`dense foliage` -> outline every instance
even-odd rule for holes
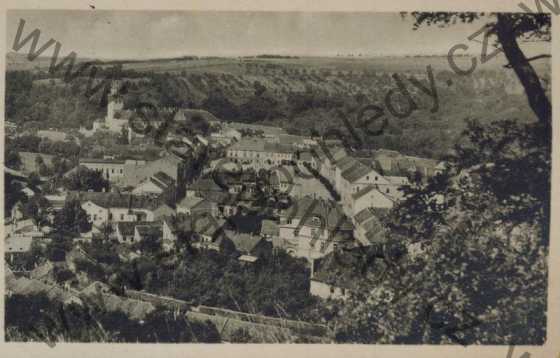
[[[439,106],[433,113],[434,99],[418,90],[404,74],[400,76],[418,108],[402,119],[384,111],[389,123],[381,135],[372,135],[360,119],[360,110],[369,105],[386,106],[386,96],[391,91],[399,91],[391,72],[364,64],[355,71],[336,71],[300,61],[286,66],[273,60],[254,59],[238,65],[233,62],[222,72],[214,72],[210,66],[205,72],[185,71],[181,73],[122,71],[119,77],[124,80],[121,92],[124,97],[125,108],[136,109],[139,103],[153,103],[159,108],[199,108],[209,111],[222,120],[279,125],[296,134],[321,134],[338,137],[353,147],[368,147],[398,150],[404,153],[432,157],[442,157],[446,155],[464,127],[463,119],[472,113],[489,112],[488,120],[497,119],[494,114],[515,109],[529,118],[534,115],[525,106],[519,106],[520,93],[511,90],[515,85],[507,72],[497,66],[478,70],[469,77],[459,76],[448,70],[433,71],[435,89]],[[68,128],[89,127],[94,120],[105,117],[106,93],[101,108],[97,97],[104,93],[100,90],[91,98],[84,96],[87,79],[82,77],[66,84],[57,78],[54,85],[37,74],[9,71],[7,75],[7,89],[11,120],[31,128],[63,127]],[[392,106],[403,112],[409,105],[408,99],[400,94],[391,98]],[[412,74],[416,76],[427,76],[426,67]],[[31,77],[26,86],[18,82],[22,76]],[[61,107],[58,102],[66,104]]]
[[[107,311],[93,300],[86,300],[84,304],[63,304],[49,298],[44,294],[33,294],[29,295],[11,295],[6,297],[6,341],[73,342],[135,342],[158,343],[182,343],[191,342],[220,343],[220,337],[217,328],[210,322],[191,322],[184,316],[160,309],[153,311],[142,321],[132,320],[121,311]]]
[[[98,171],[91,170],[87,168],[83,167],[78,167],[75,171],[67,176],[63,182],[64,186],[67,190],[76,191],[96,191],[94,192],[107,191],[109,188],[109,184],[108,180],[104,178],[102,173]]]
[[[61,210],[57,212],[54,218],[54,225],[57,231],[62,233],[78,235],[90,230],[92,225],[86,212],[82,208],[79,200],[67,200]]]
[[[365,342],[485,344],[543,344],[546,338],[547,270],[550,212],[551,135],[549,119],[545,109],[536,113],[539,121],[503,120],[486,124],[470,121],[448,162],[448,168],[425,185],[414,185],[405,191],[405,198],[393,212],[390,224],[393,242],[408,247],[408,254],[390,261],[384,274],[373,277],[366,271],[361,289],[355,291],[338,328],[337,336],[340,341]],[[418,16],[418,23],[451,24],[456,15],[437,13]],[[530,31],[537,33],[548,27],[537,20]],[[547,101],[531,98],[539,93],[527,91],[530,102],[536,101],[545,106]],[[498,23],[489,25],[499,27],[501,21],[515,21],[517,14],[506,20],[498,14]],[[527,66],[528,62],[510,62],[511,66]],[[526,81],[536,83],[538,79],[519,78],[526,86]],[[531,77],[533,72],[528,71],[523,75]]]
[[[269,250],[262,250],[259,263],[245,265],[236,260],[235,248],[227,250],[231,255],[222,254],[212,251],[200,251],[185,243],[177,252],[166,254],[161,251],[161,245],[144,245],[137,249],[144,249],[142,257],[123,263],[114,253],[111,243],[96,241],[85,247],[91,257],[101,263],[96,265],[80,262],[80,268],[96,279],[111,283],[116,291],[121,291],[124,287],[177,298],[198,304],[227,308],[246,312],[304,320],[310,318],[317,319],[317,315],[313,313],[316,300],[309,294],[309,272],[302,260],[296,259],[281,251],[272,254]],[[183,236],[182,240],[189,240]]]
[[[37,76],[28,71],[7,71],[6,76],[6,119],[22,124],[26,124],[31,128],[41,128],[45,129],[50,127],[61,128],[78,128],[82,126],[90,126],[94,120],[105,116],[106,109],[104,105],[100,105],[98,98],[102,91],[91,98],[86,97],[84,88],[88,79],[79,79],[67,84],[59,80],[52,79],[48,80],[37,79]]]

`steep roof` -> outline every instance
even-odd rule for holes
[[[226,221],[222,219],[218,219],[208,215],[189,215],[179,214],[173,222],[170,219],[165,221],[171,226],[173,231],[185,231],[196,232],[196,233],[213,237],[221,231]]]
[[[201,178],[192,184],[187,186],[187,190],[202,191],[212,191],[221,192],[224,190],[211,178]]]
[[[159,171],[153,175],[153,179],[154,179],[158,182],[163,184],[167,187],[173,186],[175,184],[175,180],[172,177],[161,171]]]
[[[67,134],[64,132],[52,130],[38,130],[37,132],[37,136],[47,138],[53,141],[65,141],[67,138]]]
[[[5,249],[7,253],[22,252],[27,252],[30,250],[33,238],[30,236],[10,236],[5,239]]]
[[[4,166],[4,170],[5,174],[17,177],[21,179],[27,179],[27,175],[26,175],[21,171],[15,170]]]
[[[212,214],[214,211],[216,207],[216,203],[206,199],[203,199],[203,200],[199,202],[194,206],[191,209],[196,213],[205,213]]]
[[[386,178],[391,184],[396,185],[405,185],[409,184],[409,181],[407,177],[405,176],[385,176],[385,180]]]
[[[330,152],[334,161],[338,161],[338,160],[342,159],[347,156],[347,152],[345,148],[339,147],[333,147],[335,148],[331,148]]]
[[[244,215],[241,213],[237,213],[237,214],[228,218],[229,227],[235,228],[236,232],[251,233],[259,233],[261,225],[262,217],[255,215]]]
[[[137,161],[125,161],[124,172],[124,180],[125,184],[135,186],[142,181],[150,177],[159,172],[163,172],[175,180],[177,180],[179,175],[180,169],[184,163],[182,159],[176,155],[166,152],[167,154],[164,156],[155,160],[147,162]]]
[[[357,163],[351,157],[347,156],[344,157],[339,159],[333,164],[342,172],[340,173],[342,173],[351,168],[357,165]]]
[[[262,235],[278,236],[279,234],[279,228],[277,223],[271,220],[263,220],[261,223],[261,229],[260,231]]]
[[[374,214],[371,208],[366,208],[362,210],[355,215],[354,216],[354,221],[359,224],[360,224],[369,219]]]
[[[329,230],[352,230],[353,228],[352,224],[344,214],[342,209],[339,204],[322,199],[316,199],[306,196],[297,201],[293,202],[291,207],[281,212],[282,217],[290,219],[298,219],[307,218],[304,224],[308,226],[315,226],[320,227],[323,225]],[[319,220],[313,220],[313,218],[319,218]],[[322,220],[326,221],[326,223],[322,224]]]
[[[364,209],[354,216],[354,219],[357,224],[365,233],[365,238],[368,242],[362,242],[362,244],[366,245],[385,242],[387,239],[387,232],[383,224],[379,219],[379,213],[374,210],[370,208]]]
[[[277,135],[286,134],[285,130],[279,127],[269,126],[266,125],[250,124],[238,122],[230,122],[224,125],[228,126],[227,127],[236,129],[237,130],[241,130],[245,129],[246,130],[261,131],[265,134],[270,135]]]
[[[135,229],[141,237],[142,239],[151,238],[155,238],[157,239],[162,237],[163,235],[162,227],[160,223],[155,223],[157,224],[151,223],[153,224],[148,224],[136,225]]]
[[[279,143],[271,143],[259,138],[242,138],[241,140],[235,143],[229,148],[230,150],[245,151],[261,152],[276,153],[294,153],[294,148],[290,145],[283,144]]]
[[[350,157],[346,162],[344,169],[341,174],[343,178],[352,183],[365,176],[368,174],[376,175],[381,178],[381,175],[377,173],[369,166],[365,165],[356,159]]]
[[[411,156],[406,156],[406,158],[410,161],[417,167],[429,169],[433,169],[437,167],[439,163],[439,161],[434,159],[426,158]]]
[[[306,152],[301,152],[299,156],[299,159],[303,161],[310,161],[314,159],[314,158],[311,152],[305,151]]]
[[[163,191],[169,188],[170,187],[166,184],[159,181],[153,177],[152,177],[150,178],[149,178],[148,182],[145,182],[146,183],[150,183],[154,185],[158,188],[162,190]]]
[[[235,196],[235,194],[231,194],[227,192],[209,191],[205,191],[198,194],[205,199],[211,202],[221,204],[237,204],[239,200],[242,200],[240,195]]]
[[[345,148],[338,145],[330,145],[325,141],[321,142],[316,146],[312,149],[320,160],[323,161],[328,159],[332,164],[347,156],[347,152]]]
[[[41,280],[46,278],[52,275],[52,274],[54,267],[53,263],[51,261],[47,260],[46,262],[40,265],[33,269],[30,273],[30,278],[35,279]]]
[[[205,110],[197,109],[183,108],[178,111],[175,116],[176,121],[177,120],[182,119],[191,121],[193,117],[197,117],[201,118],[205,120],[209,123],[219,121],[217,117],[216,117],[210,112]]]
[[[305,140],[305,138],[301,136],[295,135],[285,134],[281,134],[277,137],[279,138],[279,143],[286,145],[303,144],[304,144]]]
[[[235,246],[237,251],[245,253],[251,253],[254,248],[264,239],[259,236],[246,233],[236,233],[232,231],[226,230],[225,232],[227,237],[233,242]]]
[[[196,196],[194,197],[186,197],[181,200],[177,205],[177,207],[186,208],[186,209],[190,209],[196,206],[201,202],[205,200],[206,199]]]
[[[141,209],[154,210],[158,208],[162,203],[160,199],[157,199],[150,196],[142,195],[125,194],[110,192],[70,192],[69,197],[80,200],[81,204],[90,201],[99,206],[106,208],[118,208]]]
[[[125,160],[114,159],[110,159],[90,158],[80,158],[79,163],[81,164],[79,165],[88,164],[121,164],[125,165]]]
[[[221,231],[226,221],[222,219],[217,219],[206,215],[204,216],[198,216],[193,220],[191,220],[191,227],[193,231],[200,234],[209,236],[213,237]]]
[[[367,194],[371,192],[374,192],[374,194],[377,194],[387,198],[388,199],[393,202],[395,202],[395,198],[394,197],[384,193],[378,189],[378,187],[374,184],[370,184],[357,192],[352,194],[352,200],[356,200]]]
[[[295,172],[292,166],[283,166],[273,169],[272,168],[272,172],[270,176],[270,183],[273,185],[277,185],[281,183],[295,184],[295,180],[296,176]]]
[[[129,236],[134,234],[135,228],[136,227],[140,225],[149,225],[150,223],[151,222],[141,221],[124,221],[116,223],[119,232],[123,235]]]

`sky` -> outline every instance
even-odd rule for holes
[[[426,27],[413,31],[411,17],[402,18],[398,13],[338,13],[316,12],[203,12],[181,11],[99,11],[17,10],[8,12],[7,31],[7,47],[11,52],[20,20],[25,19],[23,38],[36,28],[42,32],[39,46],[51,38],[61,43],[61,56],[73,51],[80,57],[103,59],[139,59],[172,57],[193,55],[202,56],[240,56],[264,54],[275,54],[305,56],[331,56],[352,54],[356,55],[373,56],[444,54],[455,44],[468,43],[470,53],[480,53],[480,44],[468,41],[467,37],[479,29],[484,23],[460,24],[446,28]],[[542,52],[543,44],[532,44],[527,53]],[[54,45],[41,55],[50,57]],[[28,44],[17,52],[27,53]]]

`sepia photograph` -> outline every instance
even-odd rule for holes
[[[297,343],[306,344],[503,346],[503,357],[514,358],[513,346],[543,346],[548,339],[552,132],[552,21],[560,9],[542,1],[525,1],[513,12],[170,11],[85,9],[81,10],[7,10],[5,19],[4,174],[4,338],[6,342],[75,343]]]

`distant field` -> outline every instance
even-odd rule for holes
[[[387,95],[398,87],[392,74],[399,74],[418,107],[403,119],[390,115],[390,124],[383,136],[366,137],[367,145],[396,150],[413,155],[440,158],[449,152],[465,127],[467,118],[488,122],[508,118],[519,118],[529,121],[534,120],[534,114],[527,105],[523,88],[513,70],[504,68],[502,59],[497,57],[478,67],[471,77],[451,74],[447,56],[419,57],[375,57],[229,58],[183,58],[119,62],[124,71],[133,70],[139,73],[125,73],[121,79],[132,84],[124,96],[125,103],[134,103],[139,100],[169,106],[180,105],[207,110],[223,120],[265,124],[279,126],[294,134],[309,135],[313,133],[323,134],[334,129],[348,132],[342,118],[348,119],[351,126],[359,128],[358,109],[367,105],[380,105],[387,115]],[[19,108],[21,120],[41,112],[46,108],[58,108],[57,112],[46,112],[51,127],[58,126],[68,118],[75,118],[75,102],[80,105],[79,111],[89,114],[83,125],[89,125],[95,119],[105,116],[93,107],[84,108],[83,102],[72,100],[62,106],[54,104],[61,102],[67,84],[59,77],[53,81],[45,72],[33,81],[31,92],[43,102]],[[28,67],[32,69],[35,64],[43,65],[41,71],[48,71],[49,61],[43,58],[30,64],[21,54],[9,54],[8,69]],[[427,87],[432,88],[427,78],[427,65],[433,69],[435,96],[429,96],[409,81],[411,76],[424,81]],[[545,89],[550,91],[550,60],[539,60],[531,63],[541,75]],[[464,69],[470,68],[472,57],[455,58],[456,65]],[[393,98],[403,108],[407,108],[401,97]],[[434,113],[430,110],[436,103],[438,108]],[[114,66],[114,61],[100,66]],[[81,78],[84,89],[87,78]],[[53,98],[43,96],[46,90]],[[30,94],[22,94],[20,98],[28,98]]]
[[[451,70],[446,56],[423,56],[421,57],[314,57],[264,59],[260,58],[213,58],[154,60],[123,62],[123,69],[129,69],[139,71],[170,72],[170,73],[183,71],[187,73],[208,72],[239,74],[243,73],[245,64],[250,64],[279,66],[290,69],[301,68],[309,68],[320,70],[343,71],[361,71],[366,70],[384,72],[414,72],[425,71],[428,64],[436,71]],[[7,57],[7,70],[48,70],[50,63],[50,58],[40,57],[30,62],[23,54],[9,53]],[[479,65],[477,69],[494,69],[502,66],[505,62],[503,58],[497,57],[483,65]],[[462,68],[468,68],[471,63],[471,57],[464,56],[454,58],[455,63]],[[549,61],[540,61],[533,63],[538,69],[549,66]],[[81,63],[90,59],[80,59]],[[111,65],[99,65],[103,68]]]
[[[384,57],[368,58],[328,57],[304,57],[297,59],[261,59],[233,58],[189,60],[172,60],[164,62],[141,62],[124,64],[122,68],[140,71],[169,72],[212,72],[236,74],[244,74],[244,65],[249,64],[280,66],[289,69],[304,69],[341,71],[345,72],[352,71],[360,72],[364,70],[389,73],[412,72],[425,72],[428,65],[435,71],[452,70],[446,56],[434,56],[432,57]],[[497,58],[482,65],[477,66],[477,70],[493,70],[503,67],[505,60]],[[453,61],[458,67],[468,69],[471,65],[472,57],[456,57]],[[549,61],[539,61],[532,64],[539,70],[546,70],[549,66]]]

